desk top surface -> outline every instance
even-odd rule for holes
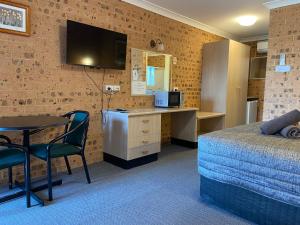
[[[225,113],[211,112],[199,112],[201,111],[197,112],[197,119],[201,120],[203,119],[207,119],[219,117],[224,117],[225,115]]]
[[[130,116],[146,115],[155,114],[173,113],[180,112],[197,111],[200,109],[196,108],[191,108],[186,107],[182,108],[151,108],[131,109],[127,110],[129,111],[121,112],[113,110],[109,111],[111,113],[119,113],[124,114]]]

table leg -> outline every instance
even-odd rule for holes
[[[23,146],[26,147],[27,147],[28,151],[26,154],[26,158],[25,169],[26,176],[24,185],[16,181],[15,184],[26,192],[26,199],[27,207],[30,207],[31,205],[31,197],[33,197],[37,202],[43,206],[44,205],[44,201],[35,194],[34,192],[40,191],[48,188],[48,185],[41,185],[32,188],[31,174],[30,159],[30,131],[28,130],[24,130],[23,133]],[[53,186],[60,185],[62,184],[62,180],[60,179],[56,181],[51,182]]]
[[[11,195],[9,195],[0,199],[0,203],[4,202],[26,195],[26,204],[28,208],[31,207],[31,178],[30,163],[29,138],[29,130],[24,130],[23,133],[23,146],[27,148],[24,167],[24,172],[25,172],[24,176],[25,184],[25,188],[20,188],[23,190],[21,191]]]
[[[24,183],[20,183],[17,181],[15,181],[15,185],[22,190],[22,191],[3,197],[0,198],[0,203],[3,203],[22,196],[26,195],[26,204],[28,208],[31,207],[31,197],[36,200],[39,204],[43,206],[44,205],[44,201],[34,193],[48,188],[48,184],[44,184],[36,186],[34,182],[32,185],[31,175],[30,156],[30,131],[28,130],[24,130],[23,133],[23,146],[27,148],[28,150],[26,153],[26,157],[24,167],[25,175],[24,179],[25,181]],[[62,180],[60,179],[52,182],[52,186],[62,185]]]
[[[29,139],[29,130],[24,130],[23,133],[23,145],[25,148],[26,146],[28,151],[26,153],[25,170],[25,183],[26,199],[26,203],[27,207],[31,207],[31,197],[30,193],[31,189],[31,172],[30,167],[31,169],[30,162],[30,152],[29,148],[30,144]]]
[[[24,187],[25,185],[26,200],[26,204],[28,208],[31,207],[31,197],[33,197],[39,204],[44,205],[44,201],[37,196],[31,189],[31,174],[30,155],[30,131],[28,130],[24,130],[23,133],[23,146],[27,148],[28,150],[26,153],[25,172],[26,175],[25,180]]]

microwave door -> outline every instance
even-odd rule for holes
[[[169,107],[181,106],[180,105],[180,92],[169,92],[169,105],[168,103]]]

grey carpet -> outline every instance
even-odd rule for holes
[[[22,198],[0,205],[0,225],[33,225],[37,224],[50,225],[84,225],[88,224],[93,225],[109,224],[132,225],[229,225],[245,225],[250,223],[219,209],[201,202],[199,196],[199,176],[197,172],[197,151],[174,146],[166,146],[160,155],[158,161],[153,163],[129,170],[124,170],[104,162],[89,167],[93,183],[89,185],[87,184],[82,170],[76,170],[71,176],[60,174],[63,178],[63,185],[54,189],[54,201],[44,207],[36,206],[29,209],[25,208],[25,199]],[[46,198],[45,191],[38,194]]]

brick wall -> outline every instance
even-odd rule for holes
[[[220,40],[220,37],[147,11],[117,0],[63,0],[59,1],[49,0],[19,0],[20,3],[30,5],[32,12],[31,20],[32,33],[30,37],[19,36],[0,33],[0,116],[7,116],[36,114],[44,114],[59,115],[74,109],[83,109],[91,112],[91,119],[87,145],[87,160],[89,164],[97,162],[102,160],[102,143],[103,135],[101,129],[100,111],[102,103],[100,93],[93,85],[84,72],[83,67],[66,65],[64,63],[65,54],[66,20],[69,19],[128,34],[128,43],[126,71],[105,70],[104,84],[121,84],[121,93],[113,97],[110,107],[121,107],[125,108],[140,107],[152,107],[153,97],[131,97],[130,84],[131,73],[130,68],[130,48],[150,49],[150,40],[159,38],[165,43],[165,53],[172,54],[178,58],[178,62],[173,69],[173,85],[178,87],[185,92],[186,106],[200,107],[201,50],[204,43]],[[44,142],[54,137],[59,132],[53,128],[41,135],[34,137],[33,142]],[[101,87],[104,74],[104,70],[87,69],[87,71],[97,84]],[[45,164],[38,160],[33,160],[33,176],[39,176],[45,174]],[[170,128],[168,117],[164,117],[163,126],[163,140],[167,140]],[[53,164],[53,170],[60,171],[65,170],[64,161],[56,160]],[[71,167],[81,166],[81,159],[74,157],[71,161]],[[21,142],[21,133],[7,133],[10,137],[15,138],[16,142]],[[15,172],[22,177],[22,168],[18,167]],[[0,174],[0,181],[6,176],[6,170]],[[107,104],[107,98],[104,98],[104,109]]]
[[[290,6],[277,9],[271,11],[269,34],[269,48],[268,57],[265,95],[264,114],[263,116],[264,120],[269,120],[277,116],[279,116],[295,108],[300,109],[300,72],[299,74],[300,66],[300,29],[299,25],[300,15],[300,4]],[[279,64],[279,53],[286,53],[287,58],[286,63],[292,66],[292,71],[286,74],[282,73],[275,73],[275,66]]]

